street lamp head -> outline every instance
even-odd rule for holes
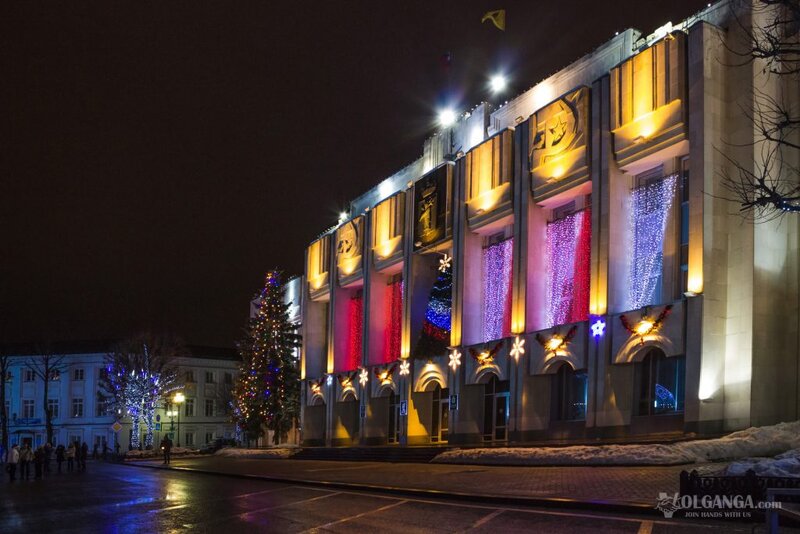
[[[438,120],[441,126],[445,128],[452,126],[457,120],[457,116],[454,110],[450,108],[447,108],[440,111],[438,115]]]
[[[502,74],[498,74],[491,77],[490,82],[490,87],[492,92],[496,94],[504,91],[507,85],[507,80]]]
[[[179,392],[174,395],[173,401],[179,404],[184,402],[185,401],[185,397],[183,393]]]

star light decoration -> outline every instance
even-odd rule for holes
[[[461,364],[461,354],[456,348],[449,354],[449,361],[448,365],[453,369],[454,373]]]
[[[359,381],[362,387],[366,386],[366,385],[368,381],[369,375],[368,371],[364,368],[362,368],[359,374]]]
[[[444,272],[451,267],[452,257],[451,257],[446,253],[444,253],[442,258],[439,261],[439,265],[438,269],[440,272]]]
[[[603,320],[598,318],[591,326],[592,334],[593,337],[598,338],[603,335],[605,330],[606,324]]]
[[[525,349],[523,348],[526,341],[518,336],[517,335],[510,351],[510,355],[518,362],[520,356],[525,353]]]
[[[325,380],[327,386],[331,386],[333,383],[334,376],[331,374],[327,376]]]
[[[399,373],[402,377],[403,376],[409,375],[410,371],[410,365],[408,360],[406,359],[405,359],[401,361],[400,366]]]

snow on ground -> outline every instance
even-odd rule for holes
[[[299,447],[281,446],[279,447],[260,449],[248,449],[229,447],[221,449],[215,452],[216,456],[257,459],[283,459],[288,458],[299,451]]]
[[[728,476],[741,476],[745,474],[747,470],[753,469],[757,475],[762,476],[789,477],[800,477],[800,449],[794,449],[778,455],[773,458],[746,458],[729,464],[724,470],[722,474]]]
[[[648,444],[515,448],[493,448],[455,449],[444,452],[434,458],[432,462],[445,463],[503,465],[675,465],[757,457],[773,456],[800,447],[800,421],[769,426],[749,428],[716,439],[696,440],[667,444]]]

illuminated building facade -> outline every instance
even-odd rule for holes
[[[728,49],[736,35],[728,3],[719,3],[675,26],[667,25],[648,37],[629,29],[497,109],[484,102],[424,143],[423,156],[352,202],[347,217],[308,246],[302,308],[303,442],[312,445],[527,443],[536,440],[575,440],[692,432],[708,434],[798,418],[798,221],[793,218],[755,225],[741,220],[736,206],[722,200],[721,170],[730,168],[728,157],[744,162],[755,130],[741,110],[764,74],[754,65],[736,67]]]

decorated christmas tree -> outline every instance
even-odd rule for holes
[[[422,331],[412,353],[414,358],[425,358],[445,354],[450,343],[452,296],[452,269],[448,263],[442,267],[432,288],[426,310]]]
[[[242,361],[239,375],[234,390],[234,418],[248,439],[257,439],[265,429],[274,431],[273,440],[276,445],[298,421],[300,408],[299,394],[300,388],[298,365],[294,353],[295,349],[300,346],[301,339],[297,332],[298,325],[289,321],[288,304],[284,302],[285,287],[281,284],[279,271],[269,271],[266,276],[265,284],[259,295],[255,316],[249,320],[244,336],[238,346]]]

